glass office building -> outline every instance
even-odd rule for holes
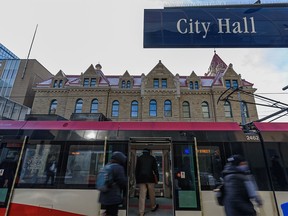
[[[2,44],[0,42],[0,66],[2,73],[1,71],[0,80],[0,119],[25,120],[25,115],[30,113],[32,109],[21,104],[15,102],[9,99],[18,71],[19,71],[20,59],[13,53]]]
[[[3,45],[0,43],[0,60],[5,59],[20,59],[8,49]]]

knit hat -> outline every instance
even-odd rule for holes
[[[226,160],[232,164],[232,165],[237,166],[242,162],[246,161],[243,156],[242,156],[238,154],[237,155],[233,155],[229,158]]]

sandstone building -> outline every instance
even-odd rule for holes
[[[101,113],[109,119],[113,121],[180,121],[203,122],[241,122],[241,111],[247,122],[258,119],[254,98],[243,94],[238,96],[244,101],[240,107],[240,102],[218,101],[219,96],[229,88],[233,88],[242,87],[246,92],[254,93],[256,90],[251,83],[247,81],[234,71],[232,64],[227,65],[215,52],[208,71],[204,76],[200,76],[193,71],[189,76],[174,75],[161,61],[146,75],[132,75],[127,71],[122,75],[117,76],[105,75],[100,64],[89,66],[85,72],[78,75],[67,75],[61,70],[52,78],[38,84],[34,89],[36,93],[32,109],[32,114],[43,114],[58,115],[68,119],[74,118],[78,115],[90,117]]]

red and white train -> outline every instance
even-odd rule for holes
[[[248,132],[243,130],[237,123],[189,122],[108,122],[76,121],[0,121],[0,136],[1,140],[0,157],[0,215],[19,216],[49,216],[78,216],[83,215],[98,216],[101,208],[97,201],[99,193],[95,188],[95,179],[99,170],[109,159],[113,151],[121,151],[128,156],[126,171],[129,178],[128,190],[123,195],[124,201],[120,209],[120,215],[137,215],[137,203],[138,189],[134,178],[136,158],[144,148],[149,148],[157,160],[160,173],[160,180],[156,187],[157,202],[161,205],[156,215],[186,216],[224,215],[223,208],[216,204],[213,190],[218,181],[221,181],[221,171],[227,158],[233,154],[241,154],[248,160],[251,170],[254,175],[264,202],[263,211],[268,215],[283,215],[281,205],[287,201],[288,193],[288,123],[254,123]]]

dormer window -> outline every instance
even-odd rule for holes
[[[153,82],[153,87],[155,88],[159,88],[159,79],[154,79]]]
[[[126,88],[131,88],[131,83],[132,82],[128,81],[127,82]]]
[[[189,83],[189,89],[192,90],[193,90],[194,86],[193,87],[193,82],[191,80]]]
[[[167,79],[163,79],[162,78],[161,83],[162,88],[167,88]]]
[[[121,88],[125,88],[126,83],[123,79],[122,83]]]
[[[84,78],[83,86],[85,87],[89,87],[89,78]]]
[[[54,80],[53,88],[57,88],[58,86],[58,81],[56,80]]]
[[[225,80],[225,85],[227,89],[231,88],[231,84],[230,80]]]
[[[232,80],[232,84],[234,89],[238,88],[238,80]]]
[[[93,87],[97,86],[96,85],[96,78],[91,78],[90,86]]]
[[[198,81],[195,81],[195,89],[198,90],[199,88],[199,86]]]
[[[59,83],[59,88],[62,88],[63,86],[63,80],[60,80]]]

